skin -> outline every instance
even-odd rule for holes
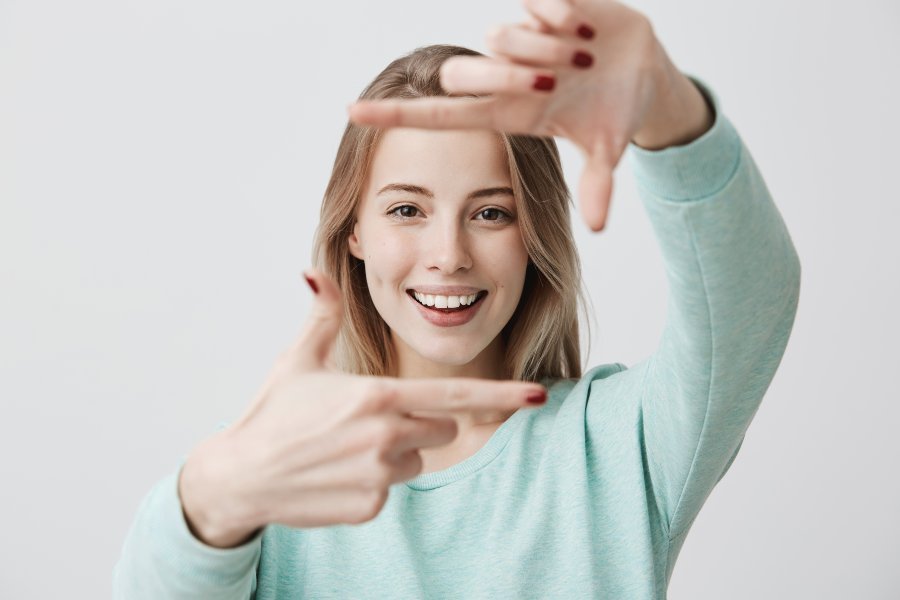
[[[303,528],[373,520],[386,502],[389,485],[444,466],[476,451],[505,417],[526,406],[540,385],[489,379],[507,376],[499,372],[496,336],[520,296],[523,261],[512,229],[484,232],[471,219],[460,198],[501,174],[492,168],[477,174],[447,167],[445,174],[427,173],[435,198],[423,205],[424,221],[390,227],[366,211],[351,242],[372,271],[369,282],[377,307],[392,327],[402,371],[395,377],[362,377],[329,371],[325,360],[341,326],[340,289],[321,272],[307,271],[317,297],[306,326],[295,344],[281,357],[247,411],[232,427],[198,445],[186,462],[179,479],[179,493],[188,525],[199,540],[224,549],[244,542],[268,522]],[[582,150],[586,161],[577,191],[582,215],[589,228],[599,232],[605,225],[612,188],[612,173],[630,141],[651,151],[688,143],[703,135],[713,124],[713,112],[697,88],[671,63],[645,16],[624,5],[608,0],[525,0],[526,22],[492,28],[487,41],[493,57],[452,57],[441,68],[441,83],[448,92],[488,95],[481,98],[435,98],[358,102],[349,107],[350,118],[357,123],[387,128],[410,127],[438,130],[491,130],[566,137]],[[492,305],[478,318],[481,327],[437,334],[416,319],[403,320],[404,285],[421,282],[444,282],[448,278],[493,291]],[[420,138],[430,151],[457,159],[464,140],[491,162],[489,138],[473,136]],[[537,74],[556,79],[552,91],[533,87]],[[590,65],[573,66],[574,52],[584,52],[594,59]],[[393,165],[391,176],[421,177]],[[422,253],[400,252],[400,239]],[[457,422],[473,426],[471,433],[457,432]],[[372,232],[384,229],[395,235],[381,238]],[[434,166],[424,155],[415,157],[421,164]],[[416,418],[423,414],[443,414],[444,418]],[[396,157],[392,143],[383,158]],[[459,377],[474,372],[479,378]],[[578,35],[588,27],[592,35]]]
[[[441,67],[441,84],[450,93],[484,95],[478,99],[437,97],[354,102],[347,110],[355,123],[384,127],[419,127],[433,129],[482,129],[567,138],[582,151],[585,161],[577,191],[582,217],[590,229],[598,232],[605,227],[612,191],[612,174],[630,142],[652,151],[689,143],[712,127],[713,112],[695,85],[672,64],[646,16],[620,3],[607,0],[523,0],[528,16],[526,22],[495,27],[488,34],[486,42],[494,56],[477,57],[459,56],[448,59]],[[534,89],[536,76],[554,77],[553,90]],[[571,62],[578,51],[594,59],[589,66],[577,67]],[[585,25],[594,33],[589,40],[577,32]]]
[[[356,102],[348,108],[350,118],[357,123],[387,128],[386,137],[409,126],[425,129],[388,138],[365,199],[371,202],[372,187],[409,172],[408,164],[435,166],[427,175],[439,186],[461,177],[471,187],[465,164],[429,160],[440,152],[417,145],[427,139],[426,132],[474,130],[565,136],[584,152],[585,162],[578,193],[583,220],[594,232],[604,229],[612,193],[612,173],[630,142],[651,151],[688,143],[704,134],[713,124],[713,112],[695,85],[673,65],[644,15],[620,3],[594,0],[524,1],[529,18],[523,23],[493,27],[485,40],[495,56],[450,58],[441,66],[441,85],[451,93],[484,95],[480,99],[439,97]],[[485,274],[491,270],[490,261],[509,253],[521,265],[521,244],[510,238],[506,249],[480,253],[485,238],[462,235],[463,226],[450,223],[463,213],[451,209],[455,192],[437,194],[430,218],[412,227],[414,233],[385,226],[368,210],[362,214],[362,230],[379,231],[367,249],[357,236],[350,240],[355,257],[366,259],[374,303],[391,328],[401,364],[400,377],[476,373],[484,377],[500,376],[501,342],[489,337],[501,329],[511,312],[499,309],[477,317],[480,326],[490,316],[488,329],[443,331],[415,318],[407,320],[400,315],[415,314],[404,297],[404,282],[433,281],[418,273],[434,272],[437,252],[454,268]],[[449,465],[472,453],[477,444],[464,442],[467,437],[484,441],[509,415],[454,414],[460,428],[460,446],[431,451],[435,458],[444,452],[442,463]],[[553,90],[536,90],[533,83],[538,76],[555,78]],[[576,53],[590,55],[591,65],[578,67],[571,62]],[[595,33],[588,39],[578,31],[586,25]],[[431,229],[443,235],[417,235]],[[505,309],[515,305],[498,297]],[[476,239],[471,256],[466,244]],[[521,271],[507,271],[517,279]],[[387,174],[393,165],[398,172]]]
[[[505,151],[497,134],[487,131],[435,131],[402,128],[386,131],[377,146],[348,244],[352,255],[364,261],[369,292],[378,311],[391,330],[393,348],[398,362],[396,377],[475,377],[489,379],[508,379],[503,367],[505,348],[500,332],[513,315],[522,294],[528,258],[520,230]],[[417,285],[468,285],[488,292],[474,318],[462,326],[438,327],[424,319],[406,290]],[[446,462],[461,448],[470,448],[470,440],[496,428],[515,411],[455,414],[461,435],[453,446],[429,453],[433,463]],[[408,190],[383,189],[395,183],[422,188],[426,193]],[[508,188],[486,196],[471,198],[475,191]]]

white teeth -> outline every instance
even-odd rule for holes
[[[422,304],[428,306],[433,306],[437,308],[457,308],[462,305],[471,305],[475,300],[478,294],[464,295],[455,295],[449,296],[426,294],[414,291],[412,295]]]

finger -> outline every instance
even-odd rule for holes
[[[410,416],[405,418],[397,425],[400,431],[398,440],[392,450],[395,456],[399,456],[411,450],[445,445],[453,441],[458,433],[458,426],[455,420],[451,418],[427,418]]]
[[[440,79],[442,87],[450,93],[483,94],[506,93],[545,93],[553,90],[555,82],[555,72],[546,68],[538,68],[501,61],[489,57],[467,56],[455,56],[446,60],[440,70]]]
[[[592,231],[598,232],[605,227],[612,190],[612,175],[616,163],[607,150],[605,145],[601,144],[588,156],[581,177],[579,185],[579,205],[584,220]]]
[[[343,314],[342,295],[336,283],[327,275],[318,269],[310,268],[304,274],[314,294],[312,306],[303,330],[294,343],[289,353],[293,362],[303,370],[313,370],[325,368],[342,323]]]
[[[358,101],[349,107],[349,118],[357,124],[381,127],[413,127],[435,129],[494,129],[494,98],[461,98],[427,97],[425,98],[377,100],[366,100]]]
[[[593,29],[586,24],[584,19],[575,8],[570,0],[524,0],[525,7],[532,16],[552,30],[563,34],[574,35],[589,39],[593,36]]]
[[[291,496],[286,496],[284,501],[290,501],[301,494],[305,501],[309,496],[323,494],[354,495],[361,490],[376,488],[385,488],[393,484],[412,479],[422,471],[422,460],[417,450],[412,450],[386,459],[384,465],[374,465],[371,456],[365,453],[358,453],[342,457],[330,462],[317,465],[301,471],[291,478],[291,491],[297,491]],[[274,494],[269,494],[270,502],[274,500]]]
[[[373,431],[382,431],[386,426],[395,432],[388,456],[393,458],[413,449],[443,445],[452,441],[458,433],[458,426],[453,418],[427,417],[416,417],[389,412],[385,412],[374,416],[357,419],[329,433],[327,437],[316,443],[299,445],[292,455],[291,459],[296,468],[303,471],[309,471],[321,464],[335,464],[344,457],[362,453],[371,447],[373,442]]]
[[[574,43],[570,39],[536,31],[523,26],[502,26],[492,29],[489,33],[486,40],[488,48],[496,54],[530,65],[545,67],[573,66],[581,68],[589,67],[594,61],[590,52]]]
[[[538,19],[532,13],[527,13],[525,18],[522,23],[522,26],[531,30],[543,33],[550,33],[554,30],[549,25]]]
[[[418,449],[446,445],[454,440],[459,430],[454,419],[406,417],[390,413],[384,413],[376,417],[359,419],[331,433],[329,438],[315,444],[300,445],[291,456],[292,485],[308,490],[319,490],[341,488],[349,488],[360,485],[360,477],[372,474],[372,449],[376,450],[385,469],[392,470],[391,480],[381,482],[387,484],[406,479],[409,471],[403,466]]]
[[[512,410],[527,406],[538,406],[546,402],[546,388],[539,384],[530,382],[504,381],[459,377],[441,378],[404,379],[383,378],[392,408],[398,411],[406,413],[417,411],[447,411]]]
[[[421,474],[423,467],[423,461],[421,456],[417,450],[411,450],[401,455],[395,460],[394,482],[400,482],[407,481]]]

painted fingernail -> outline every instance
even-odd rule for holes
[[[542,404],[546,402],[547,396],[546,391],[542,390],[540,391],[531,392],[526,398],[526,401],[533,404]]]
[[[591,39],[594,37],[595,33],[594,29],[584,23],[577,28],[577,34],[581,37],[585,39]]]
[[[549,91],[553,89],[555,85],[555,78],[550,76],[538,75],[535,79],[533,84],[533,88],[537,90],[545,91]]]
[[[304,277],[309,286],[315,294],[318,294],[318,290],[317,286],[314,281],[309,276],[304,273]]]
[[[584,68],[590,67],[593,62],[593,57],[589,54],[585,52],[581,51],[577,51],[573,56],[572,60],[572,64],[579,67]]]

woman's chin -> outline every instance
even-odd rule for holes
[[[444,365],[450,367],[459,367],[470,363],[480,354],[476,351],[461,352],[457,349],[448,349],[444,351],[437,350],[433,347],[426,349],[419,349],[418,352],[422,358],[438,365]]]
[[[415,335],[403,336],[396,331],[392,330],[394,343],[401,355],[400,361],[405,362],[404,356],[412,362],[422,363],[421,369],[426,371],[443,367],[453,369],[480,362],[479,357],[486,360],[488,356],[481,356],[491,344],[491,339],[484,339],[476,333],[471,336],[443,336],[439,333],[435,335],[423,335],[417,331]]]
[[[462,344],[460,339],[453,340],[449,339],[443,340],[429,336],[413,340],[409,339],[404,340],[407,349],[420,360],[439,366],[458,367],[473,363],[485,347],[474,347],[470,344]]]

